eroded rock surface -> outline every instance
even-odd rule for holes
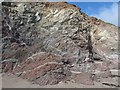
[[[101,78],[110,78],[115,77],[118,63],[117,46],[118,38],[117,27],[113,25],[104,22],[96,18],[88,16],[84,13],[77,7],[75,5],[71,5],[63,2],[54,2],[24,3],[11,3],[3,2],[2,5],[2,45],[3,50],[2,53],[2,60],[1,60],[3,72],[12,73],[18,76],[31,81],[40,85],[44,85],[51,84],[49,85],[57,84],[60,82],[73,81],[77,83],[92,85],[95,83],[93,81],[102,82]]]

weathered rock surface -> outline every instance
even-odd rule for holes
[[[88,16],[84,13],[77,7],[63,2],[50,2],[28,3],[11,3],[3,2],[2,5],[2,39],[1,37],[3,43],[2,48],[3,49],[2,54],[2,60],[1,60],[3,72],[12,73],[18,76],[23,78],[34,82],[40,85],[44,85],[51,84],[49,85],[57,84],[60,82],[68,81],[72,80],[78,83],[92,85],[94,84],[94,81],[101,81],[101,78],[113,78],[110,76],[117,73],[113,71],[111,73],[111,69],[117,69],[118,60],[117,49],[118,35],[116,26],[109,24],[103,21],[93,17]]]
[[[112,75],[112,76],[116,76],[120,77],[120,74],[119,76],[120,71],[115,69],[111,69],[110,71]]]
[[[101,81],[104,85],[113,86],[119,87],[119,85],[118,78],[105,78],[107,79],[102,79]]]
[[[80,73],[82,74],[75,75],[75,77],[74,78],[76,83],[79,83],[87,85],[94,85],[94,83],[91,77],[92,77],[91,74],[87,73]]]

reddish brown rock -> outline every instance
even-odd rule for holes
[[[93,73],[94,70],[97,70],[101,72],[100,77],[108,77],[110,73],[105,73],[110,69],[116,68],[116,63],[110,64],[102,61],[110,60],[109,59],[113,61],[117,59],[116,54],[117,50],[118,36],[117,27],[113,25],[106,23],[103,21],[93,17],[90,17],[84,13],[79,8],[74,5],[71,5],[67,3],[61,2],[43,2],[35,3],[37,2],[29,3],[13,3],[7,2],[9,3],[2,3],[2,32],[0,32],[2,36],[3,46],[2,56],[3,66],[3,71],[6,72],[12,73],[21,77],[35,82],[41,85],[54,84],[64,81],[68,78],[71,79],[72,71],[74,74],[83,72],[79,74],[74,77],[75,81],[79,83],[93,85],[93,78],[89,73]],[[3,62],[7,59],[15,59],[19,60],[15,62],[9,61]],[[88,62],[93,59],[97,61],[101,61],[101,63],[95,63]],[[88,73],[82,73],[86,71]]]
[[[88,85],[94,85],[94,83],[92,79],[91,74],[86,73],[83,73],[79,74],[74,76],[76,77],[73,78],[77,84],[78,83]]]

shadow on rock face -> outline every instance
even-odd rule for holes
[[[117,27],[106,23],[96,18],[89,17],[79,9],[73,5],[68,4],[63,2],[57,2],[29,3],[13,3],[4,2],[2,5],[2,20],[3,24],[2,33],[3,47],[2,56],[3,72],[12,73],[20,77],[34,82],[40,85],[48,85],[48,84],[52,85],[57,84],[60,82],[64,82],[73,80],[77,83],[92,85],[94,84],[94,80],[99,81],[98,78],[106,78],[111,77],[111,74],[109,73],[110,69],[116,69],[115,64],[116,56],[117,32]]]

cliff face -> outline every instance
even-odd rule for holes
[[[62,81],[72,80],[72,78],[75,82],[79,82],[85,84],[94,84],[93,81],[99,78],[110,77],[110,69],[117,69],[117,46],[118,38],[117,27],[113,25],[108,24],[96,18],[87,16],[86,14],[80,11],[80,8],[63,2],[56,2],[30,3],[11,3],[3,2],[2,5],[2,40],[3,48],[2,54],[3,72],[10,72],[15,74],[21,77],[35,82],[41,85],[56,84]],[[95,70],[100,72],[96,74]],[[105,74],[107,70],[107,75]],[[92,78],[90,77],[95,76]]]

